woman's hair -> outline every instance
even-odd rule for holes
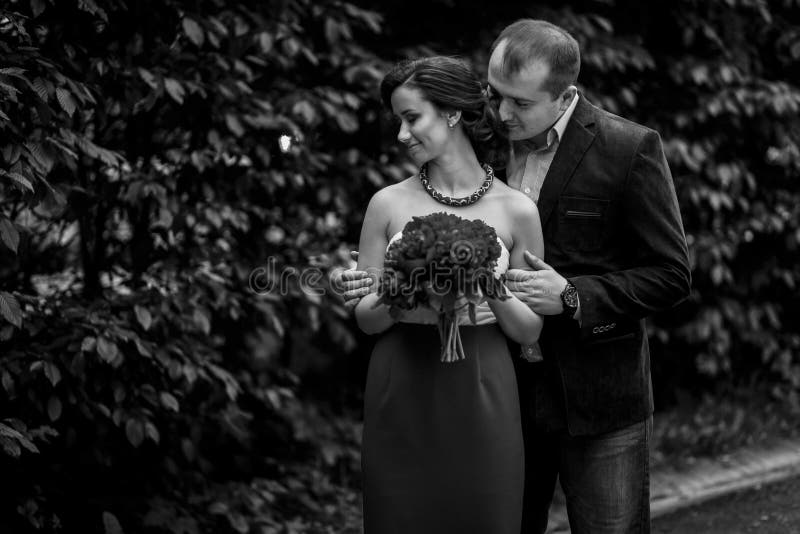
[[[381,98],[384,106],[391,111],[391,96],[396,89],[401,86],[413,87],[419,90],[425,98],[441,111],[461,111],[461,123],[479,159],[497,168],[504,167],[508,149],[507,133],[497,110],[491,103],[477,75],[466,61],[457,58],[444,56],[433,56],[425,58],[404,61],[396,65],[383,79],[380,86]]]

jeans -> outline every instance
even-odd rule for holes
[[[571,437],[566,432],[544,433],[532,428],[525,428],[526,461],[526,478],[522,534],[545,533],[549,509],[558,477],[566,497],[569,522],[572,534],[650,533],[649,484],[649,447],[652,430],[652,416],[646,420],[602,435]]]

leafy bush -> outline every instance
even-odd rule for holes
[[[8,475],[2,517],[11,530],[94,530],[149,526],[175,532],[244,531],[262,524],[274,531],[309,531],[328,511],[315,504],[319,493],[341,500],[338,484],[351,484],[358,462],[358,427],[319,415],[313,402],[302,400],[299,374],[351,349],[355,341],[340,303],[306,290],[300,277],[285,277],[279,293],[251,289],[253,273],[266,276],[306,267],[311,257],[322,274],[347,260],[345,251],[336,253],[348,213],[356,213],[358,166],[384,180],[355,148],[364,98],[371,95],[379,62],[354,41],[358,34],[378,31],[380,17],[350,4],[297,2],[289,10],[280,2],[250,2],[227,7],[224,2],[14,2],[0,14],[0,48],[7,63],[0,71],[0,89],[7,104],[0,115],[3,137],[0,225],[3,247],[0,344],[3,393],[0,461]],[[313,137],[324,129],[339,142],[325,147]],[[288,527],[299,515],[306,523]]]
[[[621,1],[515,6],[486,1],[384,2],[379,13],[356,2],[177,0],[10,0],[0,11],[0,253],[0,465],[5,475],[0,522],[3,531],[304,532],[358,532],[360,393],[368,341],[358,334],[329,283],[330,270],[348,265],[367,200],[376,189],[413,173],[391,146],[395,132],[384,125],[375,87],[388,62],[410,54],[462,53],[484,68],[490,43],[501,27],[519,16],[546,17],[574,32],[583,50],[582,88],[591,101],[661,131],[679,193],[694,269],[694,296],[675,311],[655,318],[651,334],[657,401],[676,404],[679,388],[699,395],[743,387],[765,390],[790,408],[799,409],[800,375],[797,283],[800,204],[793,182],[800,168],[799,80],[800,24],[796,2],[687,2],[653,6]],[[744,428],[733,415],[728,429]]]

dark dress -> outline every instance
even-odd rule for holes
[[[452,363],[440,362],[440,343],[436,325],[398,323],[380,336],[371,357],[366,384],[362,463],[364,475],[364,514],[365,534],[519,534],[523,492],[524,460],[517,383],[505,336],[497,324],[459,327],[467,359]]]

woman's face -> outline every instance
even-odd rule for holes
[[[400,121],[400,128],[396,138],[407,147],[409,154],[418,166],[441,156],[452,137],[452,131],[449,127],[445,115],[423,96],[422,92],[417,88],[406,86],[400,86],[392,93],[391,100],[393,113]]]

